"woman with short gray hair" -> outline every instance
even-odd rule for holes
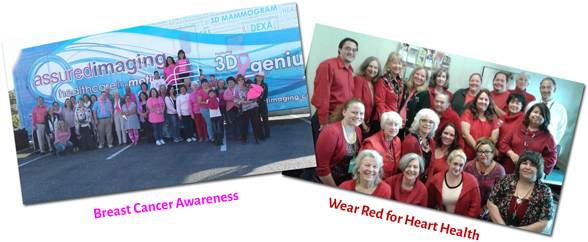
[[[418,178],[424,171],[424,161],[422,157],[414,153],[409,153],[402,157],[399,163],[399,167],[402,172],[385,180],[385,183],[391,187],[391,199],[411,204],[419,205],[425,207],[427,206],[428,196],[427,190],[425,186]]]
[[[403,156],[410,153],[414,153],[424,158],[424,173],[420,174],[422,182],[425,182],[432,170],[429,165],[432,159],[432,154],[435,154],[436,143],[433,138],[439,123],[439,117],[432,109],[421,109],[415,116],[414,120],[409,128],[410,134],[406,136],[406,137],[402,144],[402,154]]]
[[[381,118],[381,130],[377,133],[368,138],[362,143],[362,147],[360,151],[367,149],[372,149],[377,151],[383,158],[383,166],[384,178],[390,177],[398,173],[398,162],[400,162],[402,145],[398,136],[397,136],[402,125],[402,121],[400,116],[397,112],[390,111],[382,114]]]
[[[369,150],[364,150],[359,153],[356,159],[356,163],[352,170],[353,178],[354,179],[343,182],[339,187],[349,190],[356,191],[366,194],[387,198],[390,198],[391,192],[390,188],[387,183],[382,182],[383,168],[382,170],[383,159],[376,150],[367,149]]]

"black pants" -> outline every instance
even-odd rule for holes
[[[249,122],[250,120],[253,131],[254,135],[254,136],[256,140],[259,140],[260,136],[259,135],[259,129],[257,128],[253,128],[254,127],[258,127],[258,108],[256,107],[254,108],[246,111],[240,116],[241,120],[241,134],[242,142],[245,142],[247,138]]]
[[[87,127],[80,127],[80,130],[79,130],[81,138],[79,143],[79,147],[81,151],[92,150],[94,150],[95,146],[94,147],[95,142],[93,136],[93,132],[89,126]],[[77,136],[75,132],[70,135],[74,136]]]
[[[72,143],[72,148],[76,148],[79,147],[79,142],[77,136],[75,132],[75,127],[71,127],[70,130],[70,137],[69,141],[73,142]]]
[[[258,103],[259,107],[259,117],[258,119],[260,120],[259,125],[258,124],[260,137],[262,139],[270,138],[270,130],[268,116],[268,108],[267,103],[264,101]]]
[[[151,144],[151,143],[155,143],[155,140],[153,134],[153,130],[152,125],[147,119],[146,121],[141,123],[141,125],[143,129],[145,132],[145,137],[147,137],[147,142]]]
[[[237,107],[233,107],[228,111],[227,112],[228,117],[227,130],[227,136],[231,136],[233,139],[237,139],[239,131],[238,133],[239,122],[237,117],[238,115],[238,109]]]

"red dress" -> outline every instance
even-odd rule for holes
[[[477,218],[481,207],[481,203],[480,193],[477,180],[474,176],[466,172],[462,172],[463,182],[461,192],[456,203],[454,213],[470,217]],[[443,207],[442,192],[443,185],[446,173],[439,173],[430,178],[429,177],[430,182],[427,188],[428,192],[428,207],[433,208],[439,208],[442,212],[446,209]]]
[[[383,158],[383,163],[384,179],[399,173],[398,165],[401,157],[401,153],[402,145],[400,140],[396,135],[392,141],[392,148],[385,139],[384,130],[382,130],[377,133],[366,139],[362,144],[360,151],[367,149],[372,149],[377,151]]]
[[[505,154],[510,150],[520,155],[525,151],[525,135],[528,147],[527,151],[535,151],[541,153],[544,160],[544,170],[545,174],[549,175],[556,163],[557,159],[557,145],[552,135],[548,132],[540,130],[535,132],[529,131],[527,133],[527,128],[523,123],[519,123],[517,126],[507,133],[498,146],[500,153]],[[509,156],[504,155],[503,164],[506,174],[513,174],[516,166]]]
[[[391,199],[411,204],[419,205],[425,207],[427,206],[428,197],[427,190],[424,184],[418,179],[415,182],[413,189],[409,191],[401,189],[401,185],[404,174],[400,173],[388,178],[384,182],[388,184],[391,188]]]
[[[352,66],[345,67],[345,65],[339,55],[338,57],[326,60],[320,63],[319,67],[317,68],[314,83],[314,93],[311,99],[311,104],[315,106],[317,110],[320,124],[328,124],[328,115],[334,111],[336,107],[344,103],[348,100],[353,97],[352,89],[354,89],[353,70]]]
[[[375,107],[375,103],[373,100],[372,93],[369,87],[368,81],[364,75],[354,76],[354,85],[353,96],[360,99],[364,103],[365,109],[365,113],[364,120],[367,126],[370,127],[372,121],[374,116]]]
[[[470,124],[470,134],[476,142],[480,137],[491,137],[493,130],[499,129],[498,123],[496,119],[493,120],[493,122],[489,122],[488,120],[482,121],[478,118],[474,120],[470,110],[468,109],[462,113],[461,120],[462,122],[466,122]],[[473,160],[476,156],[475,150],[470,146],[466,144],[464,148],[464,151],[466,155],[468,160]]]
[[[376,188],[371,195],[386,198],[390,198],[391,194],[391,190],[389,185],[384,182],[380,182],[377,186]],[[339,186],[341,188],[353,191],[357,191],[355,189],[356,185],[356,181],[352,179],[344,182]]]

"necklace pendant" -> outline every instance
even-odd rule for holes
[[[484,175],[485,175],[485,171],[481,171],[481,174]]]
[[[518,197],[516,202],[517,204],[521,204],[523,199],[520,197]]]

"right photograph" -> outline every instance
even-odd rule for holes
[[[316,24],[306,67],[306,77],[311,110],[311,120],[317,167],[285,172],[282,174],[314,182],[460,215],[520,229],[551,235],[565,175],[585,84],[552,76],[547,71],[539,73],[458,55],[430,46],[420,46],[401,40],[390,40],[323,25]],[[514,55],[506,58],[518,58]]]

